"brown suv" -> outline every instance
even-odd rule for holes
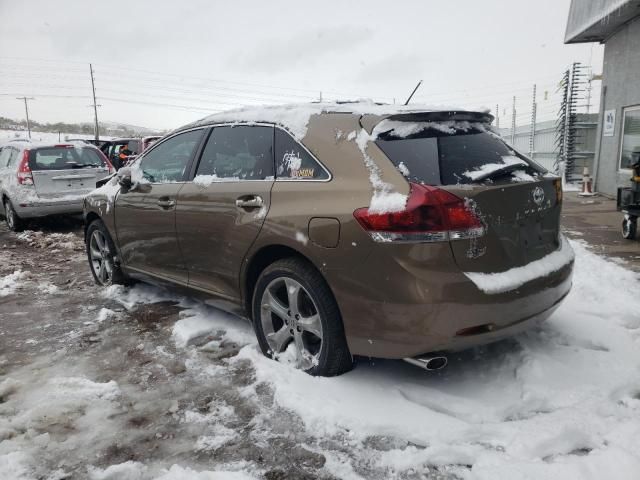
[[[97,282],[104,285],[135,279],[183,287],[206,298],[207,302],[251,319],[263,354],[274,358],[286,351],[295,356],[299,367],[314,375],[337,375],[351,368],[353,355],[403,359],[432,370],[446,364],[445,352],[491,342],[546,320],[570,290],[574,255],[559,231],[562,192],[560,180],[510,147],[490,130],[491,116],[485,113],[419,110],[357,103],[353,104],[274,107],[217,114],[173,132],[142,154],[138,160],[85,199],[86,243],[91,270]]]

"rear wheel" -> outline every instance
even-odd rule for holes
[[[623,220],[622,225],[622,234],[623,238],[628,239],[634,239],[636,235],[637,229],[637,217],[629,215],[626,215]]]
[[[317,270],[303,260],[296,258],[289,258],[275,262],[264,270],[259,276],[253,296],[253,323],[262,352],[270,358],[276,358],[292,353],[295,366],[312,375],[325,376],[339,375],[351,369],[353,361],[346,342],[342,321],[338,307],[328,286]]]
[[[88,227],[86,237],[86,247],[90,268],[93,276],[96,282],[101,285],[106,286],[114,284],[126,284],[126,277],[116,260],[116,250],[112,240],[107,230],[102,221],[98,220],[94,220]]]
[[[10,200],[6,199],[4,204],[5,212],[5,217],[8,228],[12,231],[17,232],[24,230],[25,224],[24,220],[19,217],[14,208]]]

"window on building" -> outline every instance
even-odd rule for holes
[[[624,108],[623,115],[622,140],[621,144],[620,165],[620,169],[630,169],[632,165],[640,160],[640,106]]]

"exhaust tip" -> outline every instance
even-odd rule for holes
[[[415,365],[428,371],[439,370],[443,368],[448,364],[448,360],[446,356],[440,355],[430,357],[404,358],[403,360],[413,365]]]

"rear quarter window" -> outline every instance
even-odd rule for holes
[[[330,178],[329,174],[293,137],[283,130],[275,128],[275,150],[276,178],[298,180],[326,180]]]

